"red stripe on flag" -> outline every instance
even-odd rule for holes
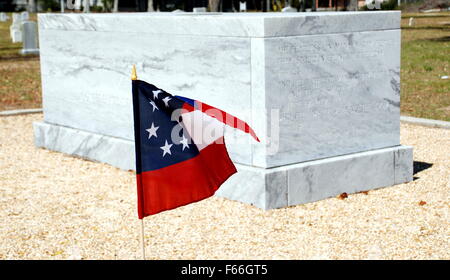
[[[236,117],[210,105],[197,101],[195,101],[195,107],[210,116],[217,119],[225,124],[250,134],[256,141],[260,142],[259,138],[256,135],[256,134],[250,126],[245,122]],[[216,115],[219,114],[220,116]]]
[[[140,220],[146,216],[156,214],[163,211],[172,209],[205,199],[213,195],[223,182],[224,182],[232,175],[237,172],[226,150],[225,144],[213,143],[202,150],[199,155],[191,159],[160,169],[137,174],[138,192],[138,213]]]
[[[183,105],[182,109],[186,110],[187,112],[191,112],[195,110],[195,108],[191,105],[189,103],[185,102]]]

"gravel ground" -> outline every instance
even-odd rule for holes
[[[449,195],[450,191],[450,130],[402,125],[401,143],[414,146],[414,160],[422,163],[418,167],[432,166],[417,173],[413,182],[359,194],[350,195],[345,199],[334,198],[289,208],[265,211],[237,202],[215,197],[145,219],[147,258],[152,259],[410,259],[450,259]],[[43,118],[41,114],[0,118],[0,223],[0,259],[134,259],[142,257],[139,242],[140,222],[137,217],[134,173],[120,170],[105,164],[96,163],[37,148],[33,144],[32,122]]]

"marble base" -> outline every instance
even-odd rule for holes
[[[337,196],[344,192],[348,194],[371,190],[412,181],[413,177],[413,149],[409,145],[392,147],[317,160],[268,169],[237,165],[238,173],[232,177],[217,191],[216,195],[230,199],[250,204],[266,210],[303,204]]]
[[[44,122],[33,122],[35,146],[41,147],[71,155],[89,159],[94,161],[106,163],[125,170],[135,170],[135,157],[134,142],[129,140],[98,134]]]
[[[352,193],[384,187],[411,181],[413,176],[413,158],[412,147],[406,146],[397,146],[386,148],[294,164],[268,169],[236,164],[238,173],[229,178],[219,190],[216,195],[254,205],[263,209],[270,209],[302,204],[336,196],[344,192]],[[34,122],[34,129],[36,146],[110,164],[125,170],[134,170],[134,143],[131,141],[109,136],[102,135],[44,122]]]
[[[39,54],[39,49],[23,49],[18,52],[23,55],[30,54]]]

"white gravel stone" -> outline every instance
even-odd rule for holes
[[[149,217],[145,219],[147,258],[152,259],[450,259],[449,197],[450,193],[450,130],[401,124],[401,144],[414,146],[414,160],[434,164],[429,168],[415,174],[416,180],[409,183],[353,195],[343,200],[334,198],[289,208],[266,211],[245,204],[216,197]],[[140,223],[137,217],[135,175],[101,163],[95,163],[34,147],[32,122],[42,119],[42,114],[0,117],[0,229],[0,259],[137,259],[141,257],[139,242]],[[421,207],[419,201],[426,201]]]

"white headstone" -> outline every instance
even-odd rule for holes
[[[29,20],[29,13],[26,11],[22,12],[21,11],[20,18],[21,16],[21,21],[25,21]]]
[[[22,32],[18,29],[11,28],[10,30],[12,42],[15,43],[21,42],[22,40]]]
[[[10,18],[5,14],[7,13],[1,12],[0,15],[0,22],[4,22],[8,20]]]
[[[415,22],[414,18],[412,17],[410,17],[409,22],[409,26],[414,26]]]
[[[80,10],[81,8],[81,0],[75,0],[74,9],[76,10]]]
[[[19,52],[22,54],[38,54],[39,52],[38,45],[37,26],[36,22],[30,21],[24,21],[22,24],[22,37],[23,47],[21,51]]]
[[[83,0],[83,12],[88,13],[90,12],[90,0]]]
[[[297,9],[290,6],[288,6],[284,8],[283,7],[282,12],[297,12]]]
[[[206,7],[195,7],[197,8],[193,8],[193,12],[196,13],[202,13],[207,12]]]
[[[15,25],[20,25],[20,23],[22,20],[22,18],[20,14],[18,13],[13,13],[12,16],[12,23],[13,25],[17,24]]]
[[[239,11],[241,12],[245,12],[246,10],[246,2],[239,2]]]
[[[10,35],[13,43],[21,42],[22,41],[21,26],[21,21],[22,23],[21,17],[22,19],[21,14],[17,13],[13,13],[12,21],[12,25],[10,27]]]

